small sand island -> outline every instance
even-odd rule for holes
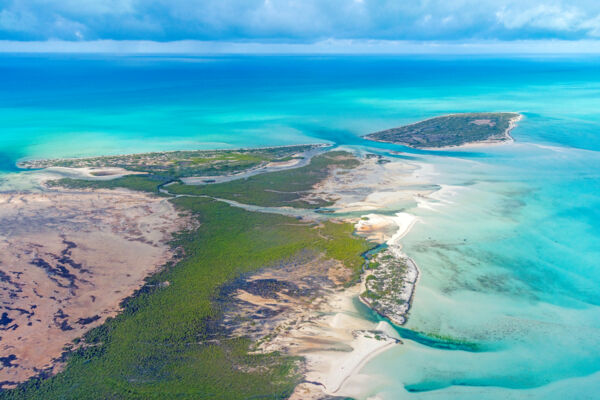
[[[391,251],[387,249],[378,253],[368,265],[368,269],[365,280],[365,289],[360,296],[360,300],[381,315],[398,325],[403,325],[406,321],[419,271],[413,260],[401,255],[396,255]]]
[[[513,141],[510,132],[522,117],[519,113],[507,112],[498,112],[496,113],[474,113],[452,114],[433,118],[400,127],[385,130],[369,134],[363,137],[369,140],[403,145],[419,149],[439,149],[449,147],[456,147],[471,144],[492,144]]]

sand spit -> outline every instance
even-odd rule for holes
[[[362,367],[377,354],[401,343],[399,336],[390,324],[384,321],[375,323],[364,318],[357,309],[357,300],[366,289],[366,277],[369,273],[363,274],[361,283],[346,289],[330,277],[332,269],[340,267],[334,262],[320,257],[306,263],[266,270],[252,277],[245,278],[247,282],[237,287],[235,312],[228,314],[227,321],[248,321],[249,314],[262,321],[253,320],[234,328],[238,334],[249,333],[257,342],[257,351],[265,352],[276,351],[304,357],[304,381],[296,387],[291,400],[326,399],[360,395],[360,389],[346,383],[354,382]],[[417,205],[421,199],[440,188],[430,184],[428,178],[434,172],[426,166],[403,161],[395,162],[372,155],[363,159],[360,166],[344,173],[335,174],[315,187],[315,194],[338,198],[333,208],[334,217],[354,222],[358,233],[375,242],[387,244],[386,255],[393,261],[401,264],[404,268],[398,282],[401,286],[390,291],[394,304],[403,303],[394,310],[375,309],[400,325],[405,322],[419,274],[416,264],[401,251],[400,241],[418,221],[414,216],[405,212],[390,212]],[[257,290],[262,285],[271,288],[279,288],[277,293]]]
[[[361,284],[340,292],[329,298],[323,308],[324,316],[314,319],[311,324],[307,324],[300,332],[294,332],[293,337],[305,345],[296,353],[305,357],[306,363],[305,381],[298,386],[290,399],[296,400],[305,399],[321,399],[327,396],[350,396],[354,394],[343,389],[345,382],[356,373],[374,356],[387,349],[400,343],[399,338],[391,326],[387,322],[373,323],[360,317],[353,301],[359,293]]]
[[[60,357],[65,345],[119,311],[118,303],[142,285],[144,278],[166,262],[172,255],[166,242],[174,231],[182,228],[186,218],[180,218],[171,203],[162,198],[126,191],[67,191],[36,193],[0,193],[0,288],[1,292],[0,355],[4,361],[0,369],[0,387],[8,388],[37,374],[57,372],[61,366],[54,361]]]
[[[351,273],[339,261],[328,259],[321,254],[307,253],[276,266],[266,268],[254,274],[242,277],[223,288],[220,295],[225,309],[221,327],[231,335],[249,337],[254,340],[256,353],[277,351],[290,355],[303,357],[304,382],[297,387],[291,398],[296,400],[321,399],[325,397],[338,395],[346,379],[359,369],[374,353],[400,342],[389,324],[369,322],[359,316],[354,300],[361,290],[361,284],[345,289],[343,283],[349,280]]]

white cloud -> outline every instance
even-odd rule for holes
[[[600,37],[600,13],[593,18],[588,19],[582,22],[580,25],[581,28],[587,31],[589,36],[594,37]]]
[[[0,11],[0,30],[8,32],[26,32],[31,28],[29,27],[37,25],[37,20],[34,14],[23,12],[13,11],[5,9]]]
[[[496,12],[496,17],[501,24],[508,29],[512,30],[539,29],[554,32],[564,32],[572,34],[579,34],[579,36],[600,37],[600,14],[590,13],[590,7],[578,7],[572,4],[567,6],[558,4],[541,4],[533,6],[523,5],[509,7],[505,6]]]
[[[504,7],[496,13],[499,22],[509,29],[515,29],[525,27],[532,27],[560,31],[576,29],[576,23],[582,16],[580,11],[575,8],[566,9],[556,5],[548,5],[542,4],[534,7],[522,9],[523,8],[510,8]]]
[[[403,2],[395,0],[114,0],[0,0],[0,39],[27,40],[44,40],[50,38],[77,40],[82,36],[88,39],[164,40],[168,41],[185,39],[230,41],[249,40],[299,42],[314,42],[330,37],[338,39],[415,40],[552,39],[582,39],[600,36],[599,28],[600,2],[595,0],[416,0]]]

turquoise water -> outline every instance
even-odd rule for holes
[[[384,152],[391,149],[406,151],[412,161],[433,165],[438,175],[431,178],[443,187],[429,208],[415,206],[405,210],[418,216],[420,221],[403,240],[405,252],[415,259],[422,272],[406,329],[424,333],[370,361],[361,373],[362,396],[385,399],[593,399],[600,393],[600,119],[600,59],[524,58],[378,57],[215,57],[5,56],[0,56],[0,180],[14,173],[14,163],[22,158],[100,155],[158,150],[243,147],[315,142],[327,142]],[[465,111],[520,111],[526,116],[514,133],[515,145],[447,152],[423,152],[390,145],[377,145],[360,140],[359,135],[440,114]],[[475,344],[480,351],[430,345],[427,334]]]
[[[421,220],[403,241],[405,252],[415,259],[422,271],[407,328],[477,344],[486,351],[478,352],[441,350],[412,341],[388,352],[368,364],[363,373],[381,377],[384,381],[368,389],[370,396],[377,393],[384,399],[422,398],[489,398],[596,399],[600,383],[600,360],[597,351],[600,345],[600,288],[598,211],[600,158],[596,152],[565,147],[541,148],[533,144],[517,144],[509,147],[487,150],[487,157],[473,160],[443,158],[433,161],[442,174],[435,179],[443,185],[439,203],[433,203],[433,210],[417,206],[406,211],[419,216]],[[514,135],[528,127],[526,120]]]

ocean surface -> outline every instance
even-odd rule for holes
[[[418,216],[418,222],[403,240],[404,251],[416,261],[422,271],[406,329],[458,344],[444,348],[410,339],[370,361],[355,380],[364,399],[597,399],[600,392],[600,112],[600,58],[397,57],[252,56],[232,57],[0,55],[0,181],[19,176],[15,164],[19,159],[101,155],[161,150],[227,148],[323,142],[376,152],[401,151],[405,159],[432,166],[431,180],[441,187],[432,197],[401,210]],[[399,146],[366,142],[359,135],[446,113],[476,111],[520,111],[525,117],[513,132],[515,144],[458,151],[433,152],[412,150]]]

